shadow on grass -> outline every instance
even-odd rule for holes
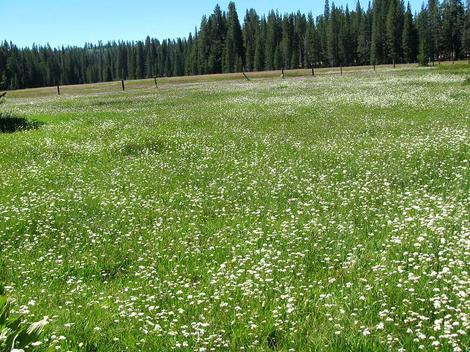
[[[137,156],[148,153],[159,153],[163,151],[165,147],[164,142],[160,140],[156,139],[151,139],[149,140],[144,140],[130,141],[124,144],[121,148],[121,153],[125,156]]]
[[[11,133],[39,128],[42,124],[42,123],[34,121],[29,120],[23,117],[14,116],[8,113],[0,113],[0,133]]]

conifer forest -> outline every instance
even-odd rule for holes
[[[226,12],[217,5],[210,16],[203,16],[199,27],[185,38],[158,40],[148,36],[144,41],[128,42],[124,41],[90,44],[80,47],[66,47],[34,46],[30,48],[19,48],[13,43],[4,42],[0,47],[0,89],[13,89],[34,87],[102,82],[117,80],[252,71],[318,67],[420,62],[424,65],[435,61],[467,58],[470,54],[470,23],[469,0],[465,4],[460,0],[430,0],[416,13],[402,0],[375,0],[363,9],[358,2],[354,9],[338,7],[326,0],[324,13],[316,17],[298,12],[281,14],[273,10],[266,15],[260,15],[253,9],[247,11],[242,18],[237,12],[235,3],[230,3]]]

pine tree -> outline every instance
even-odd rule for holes
[[[462,47],[463,51],[469,62],[470,64],[470,0],[467,0],[466,8],[466,12],[464,22],[462,33]]]
[[[122,79],[127,79],[129,75],[128,64],[128,51],[124,44],[120,44],[119,47],[118,68],[117,76]]]
[[[461,43],[463,26],[464,10],[461,0],[445,0],[443,6],[442,32],[442,41],[444,50],[447,52],[449,59],[455,60],[459,54],[461,49]]]
[[[266,50],[265,46],[266,34],[266,19],[263,17],[260,22],[256,35],[255,51],[254,62],[253,67],[255,71],[261,71],[266,68],[265,59],[265,54]]]
[[[401,52],[402,30],[402,8],[401,3],[397,0],[390,0],[389,5],[386,21],[386,45],[387,53],[394,65],[397,61]]]
[[[323,14],[325,19],[328,21],[330,16],[330,9],[329,0],[325,0],[324,10],[324,14]]]
[[[428,64],[429,60],[428,37],[429,39],[428,32],[428,13],[427,9],[423,6],[417,18],[416,23],[419,41],[418,57],[418,61],[421,66],[424,66]]]
[[[350,39],[351,41],[350,46],[351,54],[350,52],[351,60],[351,64],[358,64],[359,60],[359,54],[358,50],[359,44],[359,39],[361,27],[361,24],[363,16],[363,11],[359,0],[358,0],[356,4],[356,10],[351,14],[350,31]]]
[[[305,63],[305,46],[305,39],[307,24],[307,20],[305,16],[298,11],[294,17],[293,16],[294,22],[293,38],[292,45],[292,49],[291,64],[293,68],[300,68],[304,67]]]
[[[411,11],[410,5],[408,1],[407,9],[404,16],[404,24],[402,38],[402,42],[403,56],[404,60],[408,63],[414,62],[416,58],[417,53],[416,52],[416,31],[414,26],[413,15]]]
[[[210,51],[211,42],[210,39],[209,27],[207,17],[203,16],[201,23],[199,34],[198,45],[198,74],[205,74],[209,72],[208,62]]]
[[[324,16],[319,16],[317,20],[317,30],[319,41],[320,49],[321,47],[320,54],[320,59],[321,65],[325,66],[329,64],[328,53],[328,25],[329,23]]]
[[[340,25],[339,12],[333,2],[332,6],[330,16],[328,23],[327,39],[328,57],[329,62],[331,66],[336,66],[340,64],[339,51],[339,37]]]
[[[319,39],[317,35],[317,31],[315,26],[315,22],[311,13],[310,13],[308,17],[305,39],[305,67],[316,67],[321,62],[320,55],[321,48]]]
[[[250,71],[254,70],[255,64],[256,42],[257,38],[257,34],[259,30],[259,17],[254,9],[249,9],[251,10],[247,10],[244,21],[243,29],[243,33],[245,53],[245,66],[246,70]]]
[[[225,45],[223,55],[223,72],[235,72],[236,70],[240,71],[243,66],[244,56],[243,36],[235,5],[233,2],[230,2],[228,6],[227,31],[225,38]]]
[[[196,29],[194,34],[194,38],[191,44],[190,45],[188,40],[189,49],[189,53],[187,63],[187,69],[188,75],[195,75],[200,74],[199,59],[199,38],[197,29]]]
[[[292,29],[293,24],[292,17],[284,16],[282,23],[282,39],[280,45],[281,64],[281,68],[290,69],[291,67],[292,41],[293,37],[293,27]]]
[[[361,16],[359,27],[357,43],[357,47],[358,63],[362,65],[368,64],[371,56],[370,50],[371,46],[371,19],[372,15],[370,7],[369,7],[368,11]]]
[[[426,37],[427,47],[427,55],[432,62],[439,58],[440,45],[439,38],[439,33],[437,29],[440,28],[440,17],[439,0],[428,0],[427,13]]]
[[[386,15],[388,9],[386,0],[374,0],[373,6],[372,17],[372,24],[371,47],[371,60],[370,60],[372,64],[383,63],[386,57],[385,44],[386,35],[385,31]]]
[[[140,79],[144,78],[145,66],[144,45],[142,41],[138,41],[137,43],[137,47],[135,55],[136,55],[135,68],[135,77],[136,79]]]
[[[265,58],[265,70],[271,70],[277,68],[279,63],[279,47],[278,49],[280,34],[279,17],[277,13],[272,10],[268,15],[266,27]],[[277,49],[277,54],[275,53]]]
[[[353,60],[354,49],[353,45],[354,41],[352,33],[352,21],[351,14],[347,5],[344,14],[341,10],[340,15],[341,20],[340,21],[339,51],[340,61],[340,65],[348,65],[352,64]]]
[[[226,20],[221,10],[219,5],[216,5],[213,13],[210,17],[208,23],[208,31],[210,42],[208,62],[208,73],[222,73],[222,63],[226,32]]]

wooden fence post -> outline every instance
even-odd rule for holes
[[[281,78],[284,79],[285,77],[284,72],[284,68],[282,68],[281,74]]]
[[[122,91],[125,91],[125,87],[124,80],[121,80]]]
[[[156,88],[158,88],[157,77],[154,77],[155,87]]]
[[[60,91],[60,87],[61,86],[57,85],[57,93],[60,97],[61,92]]]
[[[315,73],[314,66],[312,66],[312,76],[315,76]]]
[[[343,67],[341,63],[340,68],[340,74],[343,75]]]

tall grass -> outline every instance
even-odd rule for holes
[[[50,316],[50,325],[42,346],[59,351],[468,351],[470,308],[468,241],[470,231],[469,214],[469,90],[461,84],[466,75],[430,67],[409,68],[297,77],[210,82],[101,94],[48,96],[12,95],[0,110],[46,123],[42,128],[22,133],[0,134],[0,259],[6,292],[17,301],[17,311],[29,322]]]

